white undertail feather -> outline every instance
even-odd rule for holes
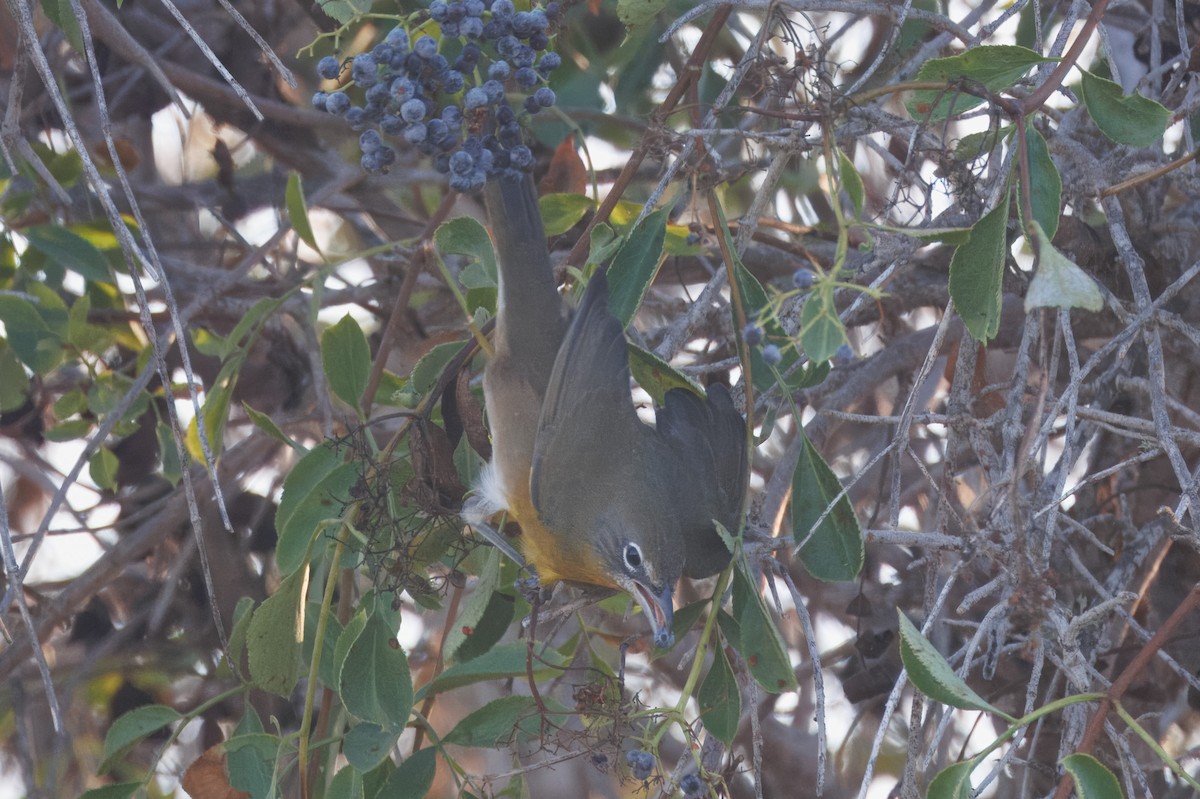
[[[501,512],[509,510],[503,487],[503,481],[494,462],[489,462],[482,471],[474,487],[474,491],[465,504],[462,515],[469,524],[477,524],[486,520]]]

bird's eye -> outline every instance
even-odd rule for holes
[[[624,550],[624,556],[625,564],[630,568],[635,569],[641,567],[643,560],[641,549],[637,544],[629,543]]]

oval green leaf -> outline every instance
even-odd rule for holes
[[[334,395],[361,414],[361,400],[365,392],[371,368],[370,350],[364,334],[357,321],[347,314],[338,323],[323,332],[320,343],[323,367]]]
[[[406,656],[395,637],[395,633],[378,612],[370,615],[360,634],[348,648],[339,678],[340,694],[346,709],[361,720],[374,722],[390,730],[400,731],[407,722],[413,703],[412,681]]]
[[[793,476],[792,517],[792,532],[797,544],[804,542],[799,551],[801,561],[813,576],[826,581],[852,580],[858,575],[864,561],[864,545],[860,526],[848,497],[842,493],[841,483],[812,444],[806,439]],[[813,525],[832,503],[833,508],[813,531]]]
[[[1123,793],[1116,777],[1108,768],[1095,758],[1087,754],[1075,753],[1063,759],[1063,767],[1074,779],[1079,799],[1123,799]]]
[[[975,692],[957,675],[937,649],[921,635],[919,631],[908,619],[901,610],[897,609],[899,619],[900,645],[902,660],[911,681],[920,691],[935,701],[960,709],[984,711],[996,714],[1011,722],[1016,720],[987,702]]]
[[[304,603],[309,571],[305,567],[291,574],[283,580],[278,589],[255,610],[249,624],[246,638],[250,676],[253,683],[262,689],[287,698],[298,681],[300,670],[299,654],[302,637],[304,613]]]
[[[970,333],[980,342],[986,342],[995,336],[999,327],[1002,297],[1002,280],[1007,252],[1007,222],[1009,211],[1009,192],[1005,191],[1003,199],[996,208],[984,215],[972,228],[968,240],[956,248],[950,267],[949,291],[959,315]]]
[[[131,746],[153,733],[182,718],[181,714],[172,708],[164,705],[146,705],[125,713],[114,721],[105,736],[103,752],[103,760],[98,770],[101,774],[109,772],[118,757]]]
[[[1160,143],[1171,118],[1171,112],[1160,104],[1136,93],[1126,96],[1119,84],[1084,71],[1081,85],[1084,102],[1089,114],[1103,133],[1115,142],[1135,147],[1150,147]]]

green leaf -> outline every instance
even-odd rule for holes
[[[1160,104],[1139,94],[1124,96],[1121,86],[1113,82],[1083,70],[1082,87],[1083,99],[1089,114],[1103,133],[1115,142],[1135,147],[1150,147],[1159,144],[1170,122],[1171,112]]]
[[[364,773],[373,769],[389,756],[391,749],[397,744],[401,730],[390,730],[371,722],[362,722],[351,728],[343,740],[342,752],[352,766]]]
[[[471,684],[526,675],[528,649],[525,642],[514,642],[501,645],[471,660],[453,665],[432,681],[419,689],[416,696],[417,701],[422,701],[428,696]],[[566,665],[567,659],[552,649],[539,652],[533,663],[535,678],[558,672]]]
[[[434,347],[421,357],[413,368],[409,382],[409,387],[419,397],[424,397],[433,389],[446,366],[463,347],[463,342],[447,342]]]
[[[4,326],[9,345],[14,353],[37,375],[44,375],[60,363],[63,357],[62,339],[52,331],[50,326],[36,307],[25,298],[11,295],[0,295],[0,321]]]
[[[638,385],[649,394],[656,405],[663,405],[666,393],[673,389],[680,388],[705,397],[705,390],[698,382],[684,374],[656,355],[629,342],[627,349],[631,372]]]
[[[1031,124],[1027,126],[1026,143],[1029,164],[1030,200],[1033,218],[1045,232],[1047,241],[1052,240],[1057,230],[1060,214],[1062,181],[1059,173],[1049,154],[1046,142],[1039,131]]]
[[[349,647],[339,677],[340,694],[346,709],[361,720],[374,722],[393,731],[401,731],[407,722],[413,703],[412,679],[405,653],[396,641],[394,631],[377,611],[370,615],[360,634]]]
[[[294,171],[289,174],[285,192],[285,204],[291,226],[301,240],[310,247],[319,253],[321,252],[314,235],[304,194],[301,175]]]
[[[1035,221],[1032,226],[1033,230],[1033,246],[1037,256],[1035,273],[1027,291],[1024,304],[1027,313],[1038,307],[1081,308],[1095,312],[1101,311],[1104,304],[1103,295],[1096,283],[1086,272],[1053,247],[1048,236]]]
[[[304,600],[310,570],[303,568],[287,576],[276,591],[255,610],[247,630],[247,643],[250,677],[254,684],[262,689],[287,698],[298,681],[300,671],[299,655],[304,617]]]
[[[4,339],[0,337],[0,412],[7,412],[20,407],[26,402],[30,383],[24,367],[13,350]],[[61,414],[60,417],[72,414]]]
[[[347,313],[336,325],[325,330],[321,337],[322,364],[332,391],[341,400],[361,414],[361,402],[367,386],[371,369],[371,358],[369,346],[361,328],[356,320]]]
[[[807,437],[793,476],[791,512],[793,536],[798,544],[804,541],[799,551],[801,561],[813,576],[826,581],[854,580],[863,566],[864,547],[861,529],[848,496],[842,495],[834,504],[834,498],[842,493],[843,486]],[[812,532],[813,525],[832,503],[834,508]]]
[[[546,234],[550,236],[562,235],[572,229],[595,204],[591,199],[583,195],[571,194],[549,194],[539,197],[539,205]]]
[[[486,274],[490,279],[490,286],[496,286],[498,273],[494,246],[486,229],[479,221],[470,217],[458,217],[441,224],[435,232],[434,241],[439,250],[444,253],[470,256],[475,258],[483,267]]]
[[[530,696],[519,695],[499,698],[490,702],[467,716],[443,738],[443,743],[454,744],[462,746],[493,748],[507,744],[520,729],[532,720],[535,734],[539,722],[536,701]]]
[[[323,522],[340,517],[344,511],[351,487],[359,480],[359,465],[352,463],[342,463],[342,455],[334,451],[331,444],[322,444],[307,453],[285,478],[282,496],[276,514],[276,527],[279,536],[276,551],[276,560],[282,574],[287,575],[299,568],[309,554],[309,547]]]
[[[1035,51],[1015,45],[984,45],[974,47],[955,56],[932,59],[922,65],[917,76],[918,81],[945,82],[949,87],[944,91],[924,90],[915,92],[907,106],[912,117],[934,121],[942,120],[953,114],[961,114],[981,104],[984,99],[956,90],[952,84],[963,79],[980,84],[991,92],[999,92],[1010,88],[1034,66],[1041,63],[1054,62],[1058,59],[1044,57]]]
[[[240,791],[245,791],[253,797],[272,797],[271,788],[275,782],[276,765],[280,757],[281,740],[278,736],[263,733],[261,723],[251,707],[243,718],[244,723],[238,723],[234,734],[224,744],[230,786]]]
[[[811,292],[802,307],[800,337],[801,345],[811,361],[818,362],[830,360],[840,347],[848,341],[844,326],[837,314],[832,284],[823,284],[816,290]]]
[[[436,762],[437,750],[431,746],[410,754],[389,777],[377,795],[378,799],[425,799],[432,785],[436,771]]]
[[[102,763],[97,771],[102,774],[107,773],[115,764],[116,759],[129,748],[151,734],[182,718],[181,714],[172,708],[164,705],[146,705],[132,710],[116,719],[105,734]]]
[[[40,4],[46,15],[66,36],[72,48],[82,56],[86,51],[79,22],[74,13],[70,0],[43,0]]]
[[[739,623],[740,652],[749,665],[751,673],[761,686],[770,693],[779,693],[796,689],[797,685],[793,669],[782,636],[773,621],[751,577],[746,573],[744,562],[739,560],[733,574],[733,609]]]
[[[252,330],[257,330],[268,316],[279,308],[288,299],[287,295],[279,297],[267,297],[259,300],[247,311],[223,340],[217,355],[224,361],[240,348],[248,349],[250,342],[245,339]]]
[[[238,601],[235,607],[233,617],[233,624],[229,639],[226,663],[234,673],[240,676],[241,664],[241,658],[245,648],[249,624],[253,614],[254,601],[251,597],[243,596]]]
[[[73,270],[88,280],[102,283],[113,280],[107,261],[101,252],[86,239],[62,226],[54,225],[45,225],[28,228],[22,231],[31,246],[62,267]]]
[[[974,760],[970,760],[950,765],[937,774],[930,784],[926,795],[927,799],[971,799],[973,789],[970,778],[977,764]]]
[[[143,785],[142,781],[114,784],[88,790],[79,796],[79,799],[128,799]]]
[[[627,29],[637,28],[651,23],[655,18],[667,5],[667,0],[617,0],[617,16]]]
[[[662,258],[669,208],[664,208],[650,214],[632,229],[625,242],[613,259],[608,270],[610,290],[610,308],[624,328],[630,324],[649,286],[653,280]]]
[[[327,796],[343,799],[366,799],[367,795],[365,791],[363,773],[351,760],[350,764],[340,769],[329,784]],[[355,731],[351,729],[351,734]]]
[[[728,747],[732,746],[732,742],[737,732],[741,715],[741,698],[739,686],[723,647],[717,647],[708,672],[698,691],[697,700],[700,708],[705,729]]]
[[[918,629],[912,624],[898,607],[900,646],[902,661],[914,686],[935,701],[960,709],[984,711],[996,714],[1011,722],[1016,720],[991,705],[970,688],[953,670],[938,650],[922,636]]]
[[[479,579],[446,637],[443,647],[447,659],[451,661],[460,660],[459,651],[475,633],[489,606],[494,594],[499,587],[501,566],[499,549],[490,548],[479,574]]]
[[[1123,793],[1116,777],[1108,768],[1091,755],[1077,753],[1065,757],[1062,762],[1064,768],[1074,779],[1077,793],[1080,799],[1123,799]]]
[[[369,12],[371,5],[371,0],[317,0],[323,13],[336,20],[339,24],[344,25]]]
[[[985,343],[997,334],[999,329],[1002,295],[1002,280],[1008,247],[1007,236],[1007,222],[1009,211],[1009,192],[1005,190],[1003,200],[990,212],[986,214],[972,227],[969,239],[955,250],[950,267],[949,290],[957,311],[968,330],[979,341]]]
[[[298,452],[303,453],[301,445],[283,432],[267,414],[258,411],[243,401],[242,408],[253,424],[269,436],[291,447]]]
[[[333,678],[330,684],[335,690],[340,680],[340,675],[350,648],[357,640],[365,629],[368,616],[367,610],[360,606],[358,610],[341,631],[335,644],[333,661],[331,665]]]
[[[211,387],[207,390],[201,411],[203,420],[208,448],[214,458],[220,455],[223,450],[224,434],[228,420],[230,402],[238,377],[238,371],[242,364],[241,358],[226,363]],[[190,456],[198,462],[203,463],[205,458],[200,438],[198,417],[193,417],[189,423],[185,439],[186,447]]]
[[[852,161],[839,148],[837,152],[838,164],[838,173],[841,189],[847,193],[855,210],[855,218],[861,218],[865,203],[865,188],[861,177],[855,168]]]
[[[89,475],[98,488],[110,491],[116,489],[116,475],[119,464],[117,457],[108,447],[101,446],[89,461]]]

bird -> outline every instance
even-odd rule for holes
[[[623,590],[634,598],[650,622],[656,647],[672,645],[673,591],[681,576],[697,579],[717,574],[732,556],[714,523],[736,532],[748,479],[745,423],[725,386],[713,384],[703,397],[684,387],[668,391],[651,427],[640,419],[630,391],[631,379],[624,328],[609,308],[608,281],[603,270],[595,271],[573,315],[558,292],[533,182],[527,175],[519,181],[494,181],[484,187],[484,198],[498,259],[498,298],[492,353],[485,367],[482,387],[494,453],[477,486],[478,500],[467,519],[476,521],[502,510],[521,527],[520,548],[543,586],[566,582]]]

